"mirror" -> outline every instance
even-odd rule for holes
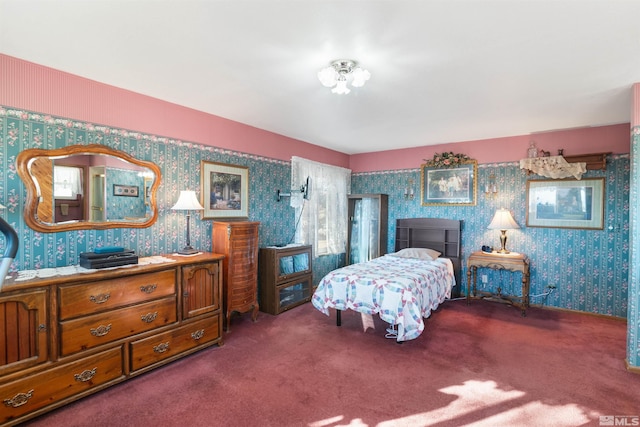
[[[161,172],[158,166],[151,162],[136,159],[126,153],[98,144],[85,145],[74,145],[59,149],[30,149],[20,152],[16,160],[18,173],[27,188],[27,197],[24,212],[25,223],[32,229],[43,232],[67,231],[81,229],[142,228],[151,226],[157,219],[156,193],[160,184]]]

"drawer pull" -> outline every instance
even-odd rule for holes
[[[141,320],[146,323],[150,323],[154,321],[157,318],[158,312],[153,312],[155,313],[149,313],[145,315],[141,316]]]
[[[74,374],[74,377],[77,382],[87,382],[91,380],[95,375],[97,370],[97,366],[91,370],[86,370],[79,374]]]
[[[195,340],[197,341],[201,339],[204,335],[204,329],[201,329],[192,333],[191,332],[191,337]]]
[[[6,407],[10,407],[15,408],[19,407],[27,403],[33,395],[34,390],[33,389],[26,393],[19,393],[11,399],[4,399],[4,403]]]
[[[140,286],[140,291],[147,294],[151,294],[152,293],[156,290],[157,286],[156,284],[151,284],[147,285],[144,285]]]
[[[91,335],[95,336],[96,337],[101,337],[106,335],[110,332],[111,328],[111,324],[107,325],[108,326],[101,325],[97,328],[91,328],[90,331]]]
[[[109,293],[105,294],[100,294],[96,296],[92,295],[89,298],[90,301],[96,304],[102,304],[106,302],[107,302],[110,297]]]
[[[158,345],[153,347],[154,352],[159,353],[163,353],[169,350],[169,342],[167,342],[165,343],[158,344]]]

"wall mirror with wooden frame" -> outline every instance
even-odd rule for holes
[[[99,144],[69,146],[58,149],[27,149],[19,154],[16,161],[18,173],[28,190],[24,211],[25,222],[32,229],[43,232],[55,232],[81,229],[142,228],[151,226],[157,219],[157,199],[156,194],[161,178],[161,171],[155,163],[137,159],[124,152]]]

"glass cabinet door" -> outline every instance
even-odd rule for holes
[[[369,196],[363,195],[353,195],[349,196],[349,211],[347,261],[348,264],[352,264],[365,262],[385,254],[387,242],[387,195],[382,194]]]

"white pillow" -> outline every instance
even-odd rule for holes
[[[432,260],[438,258],[441,254],[441,253],[432,249],[424,248],[406,248],[396,252],[389,255],[405,258],[427,259]]]

